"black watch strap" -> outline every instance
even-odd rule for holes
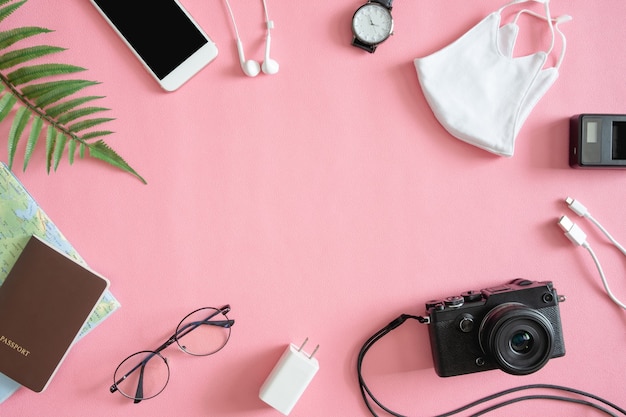
[[[381,4],[381,5],[390,10],[392,9],[392,4],[393,0],[370,0],[373,2]]]
[[[360,41],[355,37],[354,36],[352,43],[352,45],[360,48],[370,53],[374,53],[375,49],[376,49],[377,45],[373,45],[364,43]]]

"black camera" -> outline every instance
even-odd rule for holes
[[[545,365],[549,359],[566,355],[559,311],[559,303],[564,301],[565,297],[559,296],[551,281],[536,282],[524,279],[516,279],[507,284],[484,289],[480,291],[468,291],[460,295],[448,297],[442,300],[433,300],[426,303],[426,308],[428,315],[430,341],[435,370],[439,376],[446,377],[495,369],[499,369],[514,375],[525,375],[537,371]]]

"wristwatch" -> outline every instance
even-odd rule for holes
[[[368,0],[368,2],[358,8],[352,17],[353,46],[363,49],[368,52],[373,53],[378,45],[387,39],[393,32],[393,21],[391,13],[392,5],[392,0]]]

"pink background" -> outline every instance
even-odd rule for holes
[[[99,104],[111,108],[113,134],[106,141],[149,181],[145,186],[131,176],[95,161],[62,162],[56,174],[45,175],[43,149],[39,149],[26,172],[17,171],[19,178],[88,263],[107,278],[123,307],[74,347],[47,390],[38,395],[23,388],[0,406],[2,416],[272,416],[281,415],[258,399],[259,388],[287,345],[309,339],[308,351],[319,343],[320,370],[290,416],[368,416],[359,393],[355,369],[357,352],[365,339],[401,313],[424,314],[424,301],[503,283],[515,277],[552,281],[568,301],[560,306],[567,353],[530,376],[520,377],[494,371],[441,380],[433,370],[426,326],[410,320],[372,348],[365,362],[365,378],[376,395],[392,410],[411,415],[439,414],[500,389],[530,383],[560,383],[624,403],[624,312],[609,302],[589,255],[566,240],[556,223],[561,213],[575,218],[562,201],[566,196],[578,197],[617,238],[624,240],[625,171],[576,171],[567,166],[569,117],[579,113],[626,113],[625,1],[554,0],[553,15],[570,14],[575,20],[562,26],[569,44],[559,79],[535,108],[519,134],[513,159],[500,158],[454,139],[436,122],[419,88],[412,60],[445,46],[503,3],[496,0],[394,1],[395,34],[372,55],[351,46],[350,19],[361,0],[333,2],[269,1],[269,15],[275,22],[271,54],[281,65],[279,74],[251,79],[241,73],[226,5],[219,1],[183,0],[184,5],[219,46],[219,57],[177,92],[167,94],[159,88],[87,0],[29,1],[2,26],[37,25],[56,30],[40,41],[70,49],[53,59],[89,68],[81,77],[102,82],[87,92],[107,96]],[[137,405],[108,391],[116,364],[132,352],[158,347],[185,314],[201,306],[218,306],[230,302],[235,323],[228,347],[210,358],[192,358],[172,347],[165,352],[172,369],[170,384],[160,396]],[[262,1],[232,1],[247,57],[262,60],[264,33]],[[576,219],[588,234],[617,295],[626,298],[625,261],[585,220]],[[536,414],[593,416],[595,411],[554,402],[535,401],[519,404],[492,415]],[[521,37],[520,54],[547,44],[544,26]],[[3,144],[0,159],[7,161]]]

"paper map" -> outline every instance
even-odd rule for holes
[[[52,221],[39,206],[5,164],[0,163],[0,286],[4,281],[8,274],[31,235],[36,235],[83,265],[87,265],[84,261]],[[82,337],[99,324],[121,305],[108,289],[98,304],[95,310],[80,333],[78,337]],[[12,394],[19,385],[0,374],[0,403]]]

